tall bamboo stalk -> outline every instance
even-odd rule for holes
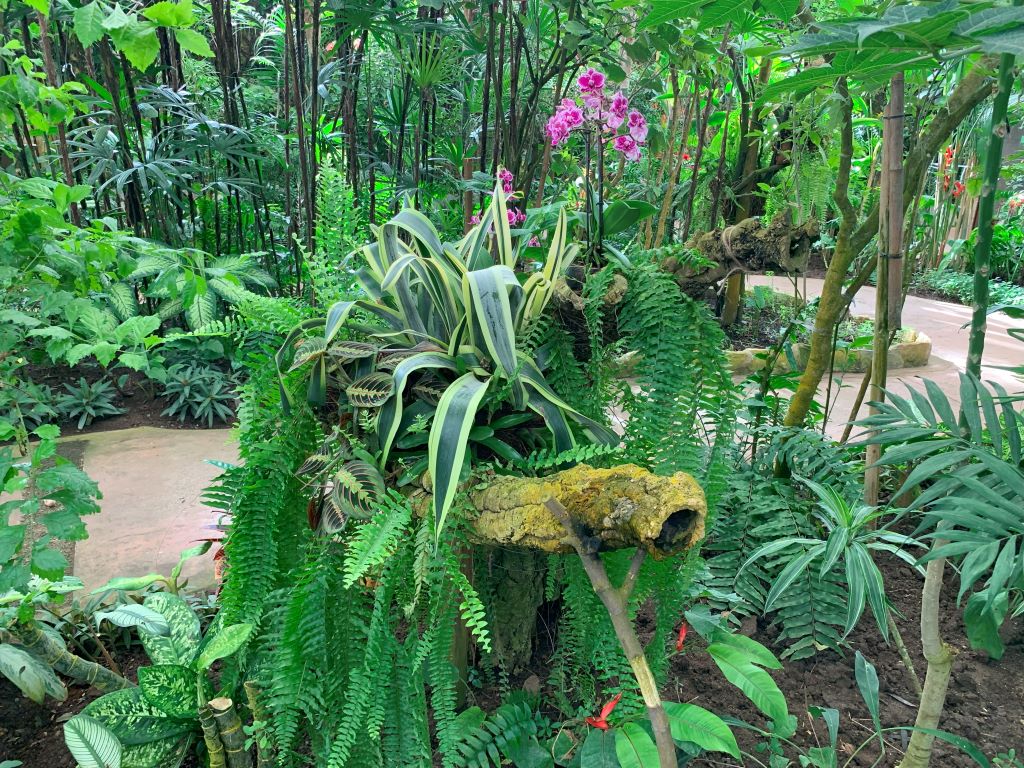
[[[997,91],[993,105],[988,146],[986,152],[981,195],[979,205],[978,237],[975,250],[972,316],[966,369],[968,373],[980,378],[987,326],[989,296],[990,257],[994,223],[994,206],[1000,171],[1004,138],[1008,130],[1006,119],[1009,98],[1014,79],[1013,68],[1015,57],[1011,54],[1003,54],[1000,58]],[[1020,5],[1021,0],[1015,0],[1014,5]]]
[[[888,349],[894,332],[899,329],[902,299],[903,198],[904,75],[900,72],[893,76],[890,86],[890,96],[883,120],[881,196],[879,215],[879,249],[876,272],[876,298],[870,397],[871,403],[884,401],[887,378]],[[873,444],[867,447],[864,489],[865,503],[872,507],[878,505],[880,470],[877,464],[881,454],[881,445]]]

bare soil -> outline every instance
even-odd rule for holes
[[[170,404],[166,399],[158,396],[159,384],[148,379],[142,373],[130,372],[114,399],[114,405],[126,412],[119,415],[98,419],[79,430],[76,422],[63,422],[62,434],[66,436],[147,426],[169,429],[208,429],[207,424],[187,419],[183,422],[174,417],[162,414]],[[65,393],[64,382],[76,384],[82,376],[91,384],[105,377],[103,371],[99,367],[82,365],[69,370],[65,367],[27,366],[28,376],[35,384],[51,386],[55,395]],[[223,428],[225,424],[216,420],[212,428]]]

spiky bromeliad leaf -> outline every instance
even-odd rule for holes
[[[335,528],[325,532],[332,533],[344,526],[344,522],[349,517],[364,519],[371,517],[376,503],[384,493],[385,487],[383,478],[377,467],[365,461],[359,460],[352,460],[343,465],[335,476],[327,507],[335,514],[331,516],[325,515],[324,520],[332,519],[324,526]],[[337,528],[336,520],[342,521]]]
[[[447,515],[454,498],[466,453],[469,436],[479,406],[487,391],[489,382],[480,380],[472,373],[467,373],[452,383],[441,398],[430,431],[428,445],[430,475],[433,483],[433,500],[435,519],[435,537],[439,539]]]
[[[77,715],[66,722],[64,726],[65,744],[81,768],[122,768],[122,745],[114,734],[98,721],[86,715]]]
[[[394,379],[390,374],[379,372],[374,372],[359,379],[347,387],[346,394],[353,406],[361,408],[376,408],[384,404],[391,396],[395,389]]]
[[[384,403],[379,412],[377,429],[382,452],[381,461],[385,463],[400,426],[403,413],[403,398],[406,385],[411,375],[425,369],[443,369],[453,371],[458,370],[453,358],[446,354],[438,352],[422,352],[403,359],[395,367],[393,376],[394,390],[390,398]]]

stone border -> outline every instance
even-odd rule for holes
[[[929,360],[932,347],[931,339],[925,333],[912,329],[904,329],[903,334],[905,340],[892,346],[888,354],[888,369],[893,370],[926,366]],[[747,375],[764,369],[769,350],[761,348],[749,348],[742,350],[725,350],[733,375]],[[873,356],[872,349],[837,349],[835,353],[834,368],[837,372],[866,372],[870,370]],[[786,354],[781,354],[776,361],[774,373],[783,373],[803,370],[809,354],[809,346],[801,342],[793,345],[792,349],[796,364],[795,370]]]

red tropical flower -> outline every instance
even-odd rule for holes
[[[601,710],[600,715],[596,717],[590,716],[585,718],[585,722],[591,726],[603,730],[608,730],[609,726],[607,718],[615,708],[621,699],[621,693],[619,693],[604,705]]]
[[[959,181],[956,181],[953,186],[953,190],[952,193],[954,198],[958,198],[964,191],[965,187],[963,183]]]
[[[679,652],[683,651],[684,644],[688,631],[688,625],[684,621],[680,626],[680,627],[676,643],[676,651]]]

